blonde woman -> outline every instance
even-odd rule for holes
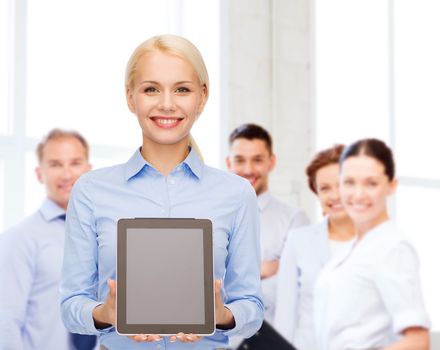
[[[259,270],[259,222],[255,192],[247,181],[237,176],[204,165],[190,134],[191,129],[203,110],[208,98],[209,88],[208,75],[202,57],[194,45],[182,37],[170,35],[152,37],[138,46],[127,64],[125,85],[128,107],[138,120],[142,137],[142,145],[125,164],[98,170],[80,179],[74,190],[68,210],[67,231],[62,286],[62,313],[65,324],[72,331],[79,333],[99,334],[101,346],[110,349],[213,349],[226,346],[230,335],[249,337],[258,330],[262,322],[264,308],[261,301]],[[216,311],[216,329],[215,335],[203,338],[190,334],[179,333],[169,337],[141,334],[128,338],[114,332],[115,316],[115,276],[116,222],[121,217],[180,217],[207,218],[213,222],[214,239]]]

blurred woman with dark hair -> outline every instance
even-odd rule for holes
[[[384,350],[429,350],[429,320],[423,302],[420,285],[418,258],[414,248],[389,219],[387,208],[387,200],[395,191],[397,184],[393,156],[391,151],[384,142],[376,139],[363,139],[352,144],[343,151],[340,160],[340,190],[342,202],[355,227],[356,239],[349,250],[333,259],[320,274],[316,283],[314,311],[319,350],[379,349]]]
[[[321,222],[315,225],[306,226],[292,231],[289,234],[281,257],[278,275],[278,288],[276,301],[275,328],[299,350],[317,350],[313,320],[313,295],[314,283],[319,273],[330,258],[347,247],[354,237],[354,227],[343,207],[340,200],[339,189],[339,158],[344,148],[343,144],[318,152],[306,169],[309,187],[317,196],[320,202],[325,219]]]

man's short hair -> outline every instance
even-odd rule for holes
[[[64,138],[71,137],[77,139],[81,143],[85,150],[87,161],[89,158],[89,147],[88,143],[84,137],[78,132],[73,130],[65,130],[57,128],[53,128],[46,136],[45,135],[38,145],[36,151],[37,158],[40,164],[43,157],[44,148],[49,141]]]
[[[268,131],[262,127],[256,124],[249,123],[243,124],[233,130],[229,137],[229,145],[231,146],[234,141],[238,139],[244,139],[251,140],[258,139],[264,141],[269,152],[272,156],[272,139]]]

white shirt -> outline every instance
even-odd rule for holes
[[[261,243],[261,254],[262,260],[279,260],[289,230],[309,224],[309,220],[305,212],[298,208],[293,207],[279,200],[267,191],[257,196],[258,206],[260,211]],[[276,276],[273,276],[262,280],[263,299],[265,306],[265,319],[271,323],[274,321],[276,289]]]
[[[396,341],[400,333],[408,327],[416,326],[429,328],[430,323],[424,307],[420,286],[417,254],[412,246],[391,222],[387,221],[370,231],[347,252],[332,259],[320,274],[316,283],[315,292],[314,312],[316,331],[320,350],[376,349],[389,345]]]
[[[345,251],[353,244],[355,239],[353,239],[346,241],[341,241],[337,240],[329,239],[329,242],[330,256],[333,257],[344,252]]]
[[[317,350],[313,320],[313,295],[315,282],[320,272],[328,261],[330,256],[328,233],[328,220],[326,219],[318,224],[302,227],[289,232],[282,254],[278,274],[278,284],[274,325],[275,329],[300,350]]]

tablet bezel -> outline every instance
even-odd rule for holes
[[[207,219],[171,218],[123,218],[118,220],[117,229],[117,252],[116,283],[117,287],[116,306],[116,332],[122,335],[147,334],[173,335],[180,332],[198,335],[212,335],[215,331],[214,297],[213,254],[212,222]],[[204,299],[205,323],[201,324],[135,324],[127,323],[127,311],[126,307],[127,299],[126,291],[127,275],[127,229],[131,228],[166,229],[203,229],[203,235],[204,284]]]

